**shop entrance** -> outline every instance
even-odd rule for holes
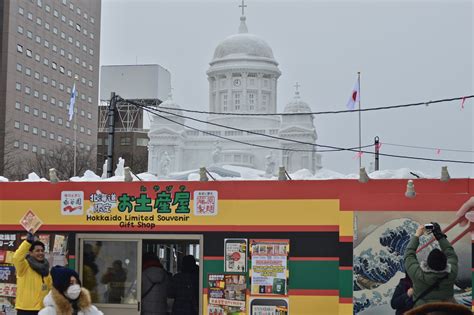
[[[76,252],[78,256],[76,262],[76,268],[79,272],[83,286],[90,290],[93,303],[107,315],[140,314],[142,307],[142,277],[143,258],[152,255],[159,258],[160,262],[168,274],[171,282],[171,277],[180,271],[182,257],[189,255],[193,255],[198,266],[200,266],[203,246],[203,235],[153,234],[76,234]],[[202,310],[202,267],[199,267],[199,309]],[[167,301],[172,304],[172,298]]]

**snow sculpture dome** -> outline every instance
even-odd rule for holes
[[[159,105],[159,109],[172,112],[172,113],[182,115],[181,107],[173,100],[172,95],[170,92],[167,99]],[[159,113],[162,115],[166,115],[164,116],[172,115],[170,114],[164,113]]]
[[[249,33],[245,23],[246,17],[242,15],[238,34],[231,35],[218,44],[214,52],[213,61],[225,59],[239,58],[248,57],[252,58],[252,57],[268,59],[274,61],[273,51],[266,41],[258,36]]]
[[[307,103],[302,101],[298,98],[295,98],[294,100],[290,102],[285,106],[284,111],[286,113],[300,113],[311,112],[311,108],[310,107]]]

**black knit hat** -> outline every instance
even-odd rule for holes
[[[67,268],[58,265],[51,268],[51,274],[53,282],[53,286],[60,292],[63,293],[67,290],[70,285],[70,277],[73,276],[77,279],[78,283],[80,284],[79,276],[77,272],[71,269]]]
[[[440,250],[436,248],[431,251],[428,256],[427,261],[428,266],[432,269],[437,271],[441,271],[445,269],[447,265],[447,258],[445,254]]]

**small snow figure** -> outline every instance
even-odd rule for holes
[[[215,144],[215,148],[212,153],[212,159],[214,164],[216,164],[220,162],[220,157],[222,150],[221,145],[220,147],[218,140]]]
[[[271,153],[264,158],[266,159],[265,166],[265,176],[268,177],[272,177],[274,173],[275,169],[275,163],[272,152],[269,152]]]
[[[161,175],[166,176],[168,175],[170,171],[170,167],[171,159],[167,151],[165,151],[162,156],[160,162],[160,167]]]

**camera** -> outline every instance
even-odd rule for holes
[[[434,225],[432,224],[425,224],[424,226],[426,230],[433,230],[434,229]]]

